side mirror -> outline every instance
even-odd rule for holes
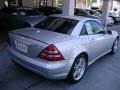
[[[107,34],[112,35],[112,31],[111,30],[107,30]]]

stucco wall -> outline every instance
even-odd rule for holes
[[[34,0],[22,0],[22,5],[28,7],[34,7]]]
[[[0,0],[0,9],[4,7],[4,0]]]
[[[47,0],[47,6],[52,6],[53,5],[53,1],[51,0]]]

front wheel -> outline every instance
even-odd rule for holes
[[[118,48],[118,40],[117,38],[114,42],[113,47],[112,45],[112,50],[111,50],[110,54],[115,54]]]
[[[83,76],[85,72],[87,64],[86,62],[86,58],[85,55],[81,55],[77,58],[76,59],[72,67],[68,77],[69,81],[72,81],[70,82],[75,83],[79,81]]]

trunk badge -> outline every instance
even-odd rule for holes
[[[40,33],[39,29],[38,31],[35,32]]]

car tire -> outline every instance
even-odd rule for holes
[[[70,72],[68,76],[67,80],[72,83],[76,83],[81,80],[86,70],[87,64],[86,60],[87,62],[85,55],[83,54],[79,56],[75,59],[75,60],[73,64]]]
[[[112,49],[110,53],[111,54],[115,54],[118,48],[118,43],[119,39],[117,38],[116,38],[112,47]]]

